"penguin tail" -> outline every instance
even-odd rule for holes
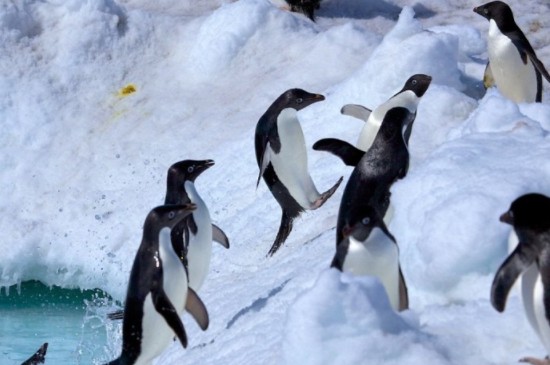
[[[290,215],[287,211],[283,210],[282,215],[280,227],[278,233],[274,242],[267,255],[268,256],[272,256],[286,240],[290,233],[292,229],[293,225],[293,221],[295,217]]]

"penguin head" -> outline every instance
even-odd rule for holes
[[[171,229],[183,219],[187,216],[195,209],[196,209],[196,205],[192,203],[187,204],[177,205],[167,205],[159,206],[151,210],[146,219],[146,226],[153,224],[159,230],[165,227],[167,227]]]
[[[502,31],[504,24],[515,24],[512,11],[510,7],[505,3],[501,1],[493,1],[474,8],[473,11],[482,16],[488,20],[494,20]]]
[[[275,103],[281,110],[285,109],[290,108],[294,109],[298,111],[314,103],[325,100],[325,98],[323,95],[310,93],[304,90],[295,88],[288,90],[279,97]]]
[[[184,160],[173,164],[168,171],[168,186],[178,186],[181,188],[185,181],[190,181],[194,182],[199,175],[210,167],[214,165],[214,160]]]
[[[431,76],[423,74],[415,74],[408,79],[405,84],[401,92],[409,90],[413,91],[417,97],[422,97],[427,90],[431,82],[432,78]]]
[[[343,237],[347,238],[351,236],[357,240],[362,242],[366,241],[374,228],[378,228],[384,232],[391,240],[395,242],[395,239],[388,229],[383,219],[373,207],[366,206],[361,213],[356,216],[354,220],[345,225],[342,230]]]
[[[385,115],[382,121],[380,129],[378,133],[383,139],[383,141],[389,141],[394,139],[395,137],[400,136],[403,138],[403,133],[405,129],[411,121],[411,118],[409,118],[410,113],[407,108],[401,107],[395,107],[388,110]],[[377,135],[376,139],[378,139],[378,135]]]
[[[528,230],[537,233],[544,232],[550,230],[550,198],[544,195],[536,193],[530,193],[517,198],[511,205],[508,211],[501,215],[500,221],[513,225],[516,230]]]

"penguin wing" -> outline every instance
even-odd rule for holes
[[[208,313],[204,304],[193,289],[189,287],[188,292],[187,298],[185,306],[186,311],[190,313],[193,317],[199,326],[203,331],[207,329],[209,325],[209,318]]]
[[[275,153],[279,153],[281,149],[281,145],[280,141],[278,137],[278,133],[275,122],[275,126],[268,131],[257,130],[255,137],[255,150],[257,162],[260,169],[260,172],[257,181],[257,186],[258,186],[260,179],[263,175],[270,161],[271,149]]]
[[[230,245],[229,240],[225,233],[217,226],[214,224],[212,224],[212,229],[213,241],[220,243],[221,245],[227,249],[229,249]]]
[[[336,252],[330,267],[338,269],[339,271],[343,271],[343,267],[344,263],[349,247],[349,236],[337,244]]]
[[[550,82],[550,75],[543,64],[538,58],[534,50],[525,36],[522,32],[512,32],[507,35],[511,40],[518,50],[524,63],[527,64],[528,57],[535,67],[537,71],[541,73],[548,82]]]
[[[369,109],[361,105],[355,104],[347,104],[342,107],[340,112],[342,113],[340,114],[351,116],[364,121],[366,122],[368,119],[372,111]]]
[[[339,157],[346,165],[351,166],[357,166],[357,165],[365,153],[365,152],[359,149],[347,142],[338,139],[332,138],[326,138],[318,141],[313,145],[313,149],[319,151],[326,151],[331,153]]]
[[[401,311],[405,310],[409,308],[408,291],[404,277],[400,265],[399,267],[399,311]]]
[[[507,297],[514,283],[520,274],[529,268],[529,266],[535,262],[537,253],[531,249],[526,249],[526,245],[520,242],[516,248],[507,258],[498,270],[493,281],[491,289],[491,303],[496,310],[500,312],[504,312]]]
[[[153,304],[157,312],[162,315],[165,320],[170,327],[174,332],[180,341],[180,342],[185,349],[187,346],[187,338],[185,330],[178,313],[169,299],[162,287],[158,287],[152,292],[152,296]]]
[[[545,313],[545,316],[549,325],[550,325],[550,263],[550,248],[544,248],[539,256],[539,260],[538,262],[540,275],[542,280],[543,290],[543,301]]]

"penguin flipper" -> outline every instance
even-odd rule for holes
[[[405,280],[400,265],[399,268],[399,311],[408,310],[409,306],[408,292]]]
[[[344,115],[350,116],[364,121],[365,122],[367,121],[372,111],[369,109],[361,105],[355,104],[347,104],[342,107],[340,112]]]
[[[186,333],[182,322],[175,308],[171,302],[162,288],[158,288],[155,292],[152,293],[153,304],[157,312],[162,315],[166,322],[169,326],[174,332],[178,338],[183,347],[186,348],[188,343]]]
[[[335,185],[328,190],[321,194],[319,198],[314,202],[311,209],[313,210],[318,208],[322,206],[334,193],[337,189],[343,180],[343,176],[341,176],[337,182],[336,181]]]
[[[339,270],[339,271],[343,271],[343,265],[349,246],[349,236],[345,237],[342,241],[337,244],[336,251],[335,255],[330,266],[331,268],[335,268]]]
[[[491,303],[496,310],[500,312],[504,312],[507,297],[514,283],[520,274],[529,268],[529,266],[535,262],[537,253],[532,250],[525,249],[525,245],[520,242],[516,248],[507,258],[497,271],[494,278],[491,289]]]
[[[543,64],[538,58],[535,53],[532,47],[524,35],[515,34],[513,35],[507,34],[510,38],[520,53],[524,64],[527,64],[527,59],[529,58],[533,64],[536,69],[541,73],[548,82],[550,82],[550,75]]]
[[[226,235],[219,227],[214,224],[212,224],[212,229],[213,241],[217,242],[227,249],[229,249],[230,246],[228,237]]]
[[[318,141],[312,146],[314,150],[330,152],[340,158],[346,165],[351,166],[357,166],[357,165],[365,153],[365,152],[359,149],[347,142],[338,139],[332,138],[326,138]]]
[[[292,229],[294,217],[289,214],[283,209],[280,227],[275,240],[270,249],[267,256],[273,256],[273,255],[285,241],[289,235]]]
[[[258,187],[259,183],[259,182],[265,171],[267,167],[270,162],[270,146],[269,142],[267,142],[264,148],[264,150],[261,158],[259,162],[260,170],[258,178],[256,187]]]
[[[188,292],[187,298],[185,306],[186,311],[190,313],[193,317],[199,326],[203,331],[207,329],[209,325],[209,317],[208,313],[204,304],[193,289],[189,287]]]
[[[48,345],[47,341],[39,348],[35,354],[34,354],[28,359],[21,364],[22,365],[32,365],[43,364],[45,361],[45,356],[47,351]]]
[[[124,317],[124,310],[122,309],[107,314],[107,318],[111,320],[122,320]]]

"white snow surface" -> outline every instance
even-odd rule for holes
[[[515,197],[528,192],[550,193],[550,86],[545,82],[543,104],[516,104],[503,98],[495,88],[485,94],[480,80],[487,60],[486,45],[487,21],[472,11],[480,2],[440,0],[323,0],[316,24],[267,0],[48,0],[10,0],[0,3],[0,215],[0,286],[7,287],[30,279],[69,288],[101,288],[120,301],[124,298],[129,272],[141,238],[142,223],[149,210],[163,202],[167,167],[182,159],[213,159],[217,163],[196,180],[196,186],[209,208],[213,220],[231,239],[229,251],[214,243],[211,271],[199,294],[209,310],[211,327],[203,333],[188,314],[183,317],[190,343],[186,350],[176,341],[156,360],[155,364],[512,364],[525,355],[545,357],[545,350],[527,323],[517,291],[511,293],[505,313],[498,313],[490,306],[489,295],[494,272],[507,256],[506,241],[510,228],[497,220]],[[355,142],[363,122],[339,114],[342,104],[357,103],[372,109],[398,91],[414,72],[432,75],[432,84],[420,103],[410,142],[411,164],[408,176],[391,188],[395,215],[389,227],[399,243],[402,269],[408,285],[411,310],[394,313],[377,279],[353,277],[328,268],[335,251],[335,229],[338,206],[346,181],[322,208],[302,214],[287,241],[273,257],[265,258],[279,227],[280,208],[263,182],[255,189],[258,170],[254,155],[254,129],[259,118],[281,92],[296,87],[325,95],[326,99],[298,113],[307,142],[310,173],[319,191],[327,190],[341,175],[348,177],[352,170],[328,153],[314,151],[309,147],[320,138],[335,137]],[[545,0],[508,1],[541,60],[550,67],[550,4]],[[121,345],[114,341],[96,364],[117,357]],[[132,84],[136,92],[125,95],[120,90]],[[120,341],[120,331],[111,335]]]

